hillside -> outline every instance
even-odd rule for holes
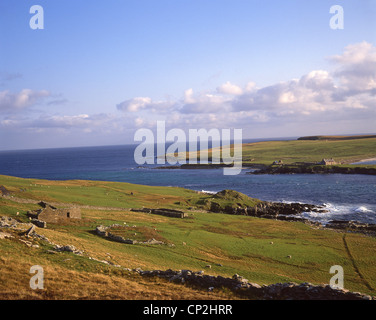
[[[286,164],[290,164],[306,162],[311,163],[320,161],[325,158],[329,159],[332,158],[338,163],[348,164],[360,161],[365,159],[376,158],[376,137],[371,138],[355,139],[334,139],[328,140],[324,139],[312,140],[269,141],[265,142],[252,143],[243,145],[243,162],[247,164],[257,163],[269,165],[276,161],[281,160]]]
[[[333,158],[337,164],[347,165],[367,159],[372,159],[376,158],[376,136],[316,136],[300,138],[297,140],[267,141],[251,143],[244,143],[242,146],[242,161],[244,167],[262,165],[260,166],[270,165],[274,162],[280,160],[285,164],[317,163],[324,159],[329,159]],[[180,167],[193,169],[203,167],[203,165],[192,165],[188,164]],[[208,149],[208,154],[209,162],[212,157],[212,149]],[[208,164],[207,168],[211,167],[216,168],[220,166],[216,165],[212,165]],[[226,150],[234,146],[226,146]],[[189,160],[189,152],[185,157]],[[199,158],[200,152],[197,153]]]
[[[171,282],[159,277],[144,277],[133,270],[183,270],[204,271],[205,275],[232,277],[237,274],[259,285],[287,282],[322,284],[329,283],[332,276],[328,271],[332,265],[341,265],[345,270],[345,289],[376,295],[376,257],[368,253],[376,250],[376,239],[358,234],[344,233],[314,228],[302,223],[271,220],[238,215],[230,215],[207,212],[204,207],[210,200],[225,206],[234,200],[249,207],[259,201],[231,191],[225,191],[215,196],[178,188],[140,186],[123,183],[84,181],[51,181],[0,176],[0,185],[10,194],[0,197],[0,216],[17,220],[20,229],[1,227],[0,232],[9,234],[0,238],[0,281],[0,299],[209,299],[236,299],[245,298],[241,294],[222,288],[208,289],[187,284]],[[29,222],[27,211],[40,209],[39,200],[46,201],[60,207],[68,207],[73,204],[81,209],[82,219],[76,220],[64,219],[57,223],[47,223],[47,228],[35,227],[35,231],[40,237],[28,238],[22,234]],[[98,226],[112,228],[117,235],[134,236],[142,242],[154,238],[164,244],[141,243],[131,244],[120,243],[99,235],[95,231]],[[183,219],[132,211],[131,208],[161,207],[182,210],[189,216]],[[33,264],[43,266],[45,271],[45,289],[34,291],[29,288],[30,268]]]

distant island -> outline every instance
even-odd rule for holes
[[[293,173],[328,174],[332,173],[349,174],[376,174],[376,165],[364,164],[353,164],[367,160],[376,161],[376,135],[334,136],[319,135],[315,136],[300,137],[296,140],[268,141],[249,143],[244,143],[242,157],[243,168],[254,169],[249,173],[268,174],[289,174]],[[185,164],[181,165],[156,167],[156,169],[215,169],[225,167],[225,164],[210,164],[212,151],[210,148],[209,153],[209,164]],[[186,158],[189,159],[189,152]]]
[[[352,140],[363,139],[376,138],[376,135],[364,135],[344,136],[338,135],[334,136],[320,135],[318,136],[307,136],[298,138],[298,140],[329,140],[333,141],[344,140]]]

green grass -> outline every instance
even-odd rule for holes
[[[164,201],[163,206],[184,210],[190,214],[188,219],[178,219],[120,209],[116,210],[107,210],[91,208],[82,209],[83,220],[62,225],[48,224],[48,229],[38,229],[38,233],[43,234],[55,243],[75,246],[89,256],[131,268],[154,269],[190,269],[195,271],[202,270],[209,274],[231,277],[235,272],[256,283],[263,284],[291,281],[297,282],[328,283],[332,276],[329,272],[331,265],[341,265],[345,269],[345,288],[376,295],[376,256],[371,253],[376,251],[376,239],[357,234],[346,234],[327,230],[315,229],[298,222],[287,222],[213,213],[197,210],[185,210],[186,207],[199,205],[202,200],[213,198],[213,195],[205,195],[179,188],[146,187],[120,183],[84,181],[50,181],[22,179],[0,176],[0,184],[13,191],[15,196],[27,195],[33,199],[50,200],[62,202],[126,208],[135,205],[151,207],[156,198]],[[19,249],[16,240],[0,240],[0,251],[9,253],[12,263],[29,261],[30,250],[34,259],[55,268],[69,269],[80,273],[109,274],[110,267],[101,265],[85,257],[77,257],[71,254],[55,255],[47,254],[45,245],[38,249]],[[125,224],[134,226],[148,237],[153,233],[171,245],[125,245],[98,236],[92,231],[99,225]],[[0,198],[0,215],[5,215],[26,221],[25,212],[35,205],[14,202],[10,199]],[[130,200],[124,195],[124,202],[116,199],[120,194],[126,194],[132,191],[134,195]],[[15,286],[23,287],[15,273],[13,281]],[[222,199],[215,199],[225,204],[230,193],[224,193]],[[344,237],[351,254],[347,250],[344,244]],[[255,201],[248,197],[240,201]],[[206,269],[206,265],[211,265],[211,269]],[[58,283],[51,280],[50,285]],[[28,190],[21,192],[20,187]]]
[[[247,143],[243,144],[243,158],[242,156],[243,165],[248,165],[257,164],[270,165],[275,161],[281,160],[286,164],[290,164],[302,162],[315,163],[320,161],[325,158],[333,158],[338,163],[348,164],[376,157],[376,138],[371,138],[353,139],[349,138],[336,139],[302,140],[276,141],[269,141],[253,143]],[[209,150],[209,158],[210,160],[212,150]]]
[[[350,163],[359,161],[365,159],[376,157],[376,138],[368,138],[370,139],[330,141],[322,140],[313,141],[305,140],[279,141],[273,141],[245,144],[243,146],[243,162],[249,162],[252,158],[254,163],[270,164],[277,160],[281,160],[285,163],[304,162],[316,162],[320,161],[324,158],[334,158],[337,163],[341,162]]]

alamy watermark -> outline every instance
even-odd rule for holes
[[[30,268],[30,273],[33,274],[34,274],[31,278],[29,283],[32,290],[36,290],[38,289],[43,290],[44,288],[44,268],[38,265],[35,265]]]
[[[344,8],[340,5],[334,5],[330,7],[329,13],[332,15],[330,19],[329,24],[330,28],[334,30],[344,29]],[[29,11],[33,16],[30,18],[29,25],[32,30],[44,30],[44,8],[40,5],[33,5]]]
[[[343,30],[344,28],[344,10],[342,6],[340,5],[335,5],[331,7],[329,12],[333,15],[330,20],[329,24],[331,29],[336,30],[338,29]]]
[[[134,142],[141,142],[136,148],[134,154],[134,159],[136,163],[140,165],[149,164],[158,164],[163,165],[167,163],[171,165],[196,164],[226,165],[223,169],[224,175],[238,175],[242,169],[242,129],[233,129],[233,138],[231,134],[231,129],[212,129],[208,130],[204,129],[189,129],[188,137],[182,129],[172,129],[166,132],[166,126],[164,121],[157,121],[157,127],[156,138],[152,130],[148,129],[138,129],[134,136]],[[212,144],[210,160],[209,159],[209,140]],[[166,143],[172,143],[167,149],[166,148]],[[199,151],[197,147],[198,142],[200,146]],[[155,154],[155,144],[157,149]]]
[[[333,288],[344,289],[344,271],[342,266],[337,265],[330,267],[330,272],[331,274],[335,274],[330,280],[330,286]]]
[[[32,30],[42,29],[43,31],[44,27],[44,10],[42,6],[38,5],[33,5],[30,9],[30,14],[34,15],[30,18],[29,25]]]

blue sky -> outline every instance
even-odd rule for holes
[[[374,132],[376,76],[376,1],[372,0],[323,0],[307,1],[297,0],[275,1],[265,0],[134,0],[130,1],[16,0],[2,0],[0,6],[0,150],[132,143],[135,131],[139,128],[154,128],[157,120],[166,120],[168,128],[224,128],[242,128],[245,138]],[[343,7],[345,15],[345,29],[333,30],[329,27],[330,7],[337,4]],[[33,30],[29,27],[30,7],[35,4],[44,8],[44,30]]]

